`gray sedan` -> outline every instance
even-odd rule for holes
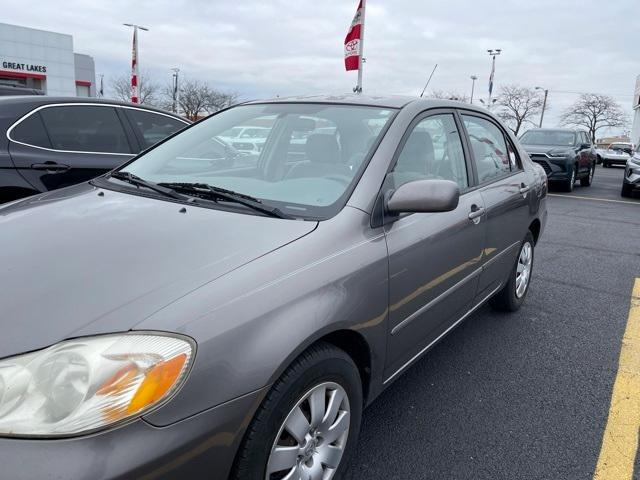
[[[328,480],[342,477],[357,442],[363,408],[450,331],[487,301],[498,310],[515,311],[522,305],[530,285],[536,245],[546,222],[546,176],[541,167],[533,163],[510,132],[487,111],[456,102],[399,97],[353,95],[289,99],[245,104],[215,115],[156,145],[116,171],[89,182],[11,203],[0,208],[0,303],[2,307],[0,347],[0,461],[3,479],[83,478],[295,479]],[[236,126],[258,126],[269,130],[257,161],[248,164],[232,154],[223,162],[213,140]]]

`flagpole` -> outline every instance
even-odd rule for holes
[[[124,26],[132,27],[134,31],[133,38],[132,65],[131,95],[131,103],[140,103],[140,83],[139,68],[138,41],[137,37],[138,29],[148,31],[149,29],[140,25],[134,24],[129,24],[125,23]]]
[[[365,29],[366,7],[366,0],[362,0],[362,8],[361,12],[362,16],[360,42],[359,41],[360,49],[360,53],[357,85],[354,91],[357,93],[362,93],[363,72],[364,60],[364,45]]]

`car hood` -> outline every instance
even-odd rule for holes
[[[552,152],[570,152],[574,149],[571,147],[560,146],[554,145],[528,145],[524,144],[523,147],[528,154],[544,154]]]
[[[189,206],[183,214],[181,204],[82,185],[42,195],[0,207],[0,316],[0,358],[44,347],[69,337],[128,330],[171,302],[245,264],[313,231],[318,222],[288,220]]]

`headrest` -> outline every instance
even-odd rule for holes
[[[331,134],[313,134],[307,137],[306,146],[306,155],[309,160],[314,163],[340,163],[340,148],[337,140],[335,136]]]
[[[410,171],[416,173],[427,174],[435,158],[434,149],[432,138],[428,131],[415,131],[412,132],[403,149],[399,160],[397,169],[403,171]]]

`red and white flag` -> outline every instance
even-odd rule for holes
[[[137,28],[134,28],[133,38],[132,57],[132,64],[131,87],[131,103],[139,103],[138,82],[138,64],[137,66],[138,59],[137,32]]]
[[[345,67],[347,71],[358,70],[360,66],[361,56],[362,31],[363,17],[363,2],[360,0],[357,11],[354,17],[351,25],[344,42],[344,51]]]

